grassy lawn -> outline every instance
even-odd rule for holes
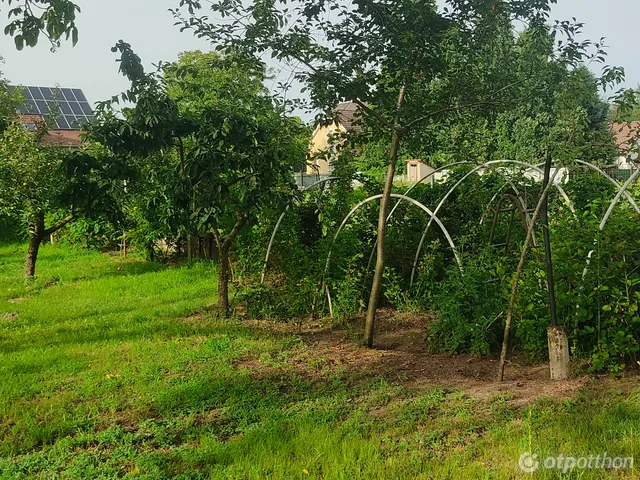
[[[449,387],[417,388],[383,376],[375,368],[355,370],[314,355],[315,344],[291,330],[261,328],[250,322],[216,319],[210,312],[215,300],[215,276],[209,263],[173,268],[141,261],[49,246],[43,248],[36,282],[26,285],[21,277],[24,246],[2,245],[0,253],[0,479],[65,478],[196,478],[457,479],[532,478],[520,471],[517,458],[529,449],[544,458],[549,455],[640,457],[640,390],[610,381],[593,380],[570,400],[542,398],[529,405],[515,405],[508,392],[488,398],[477,398]],[[533,478],[637,478],[638,471],[574,469],[564,473],[541,469]],[[305,369],[295,368],[302,361]]]

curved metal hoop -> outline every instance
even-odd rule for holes
[[[442,199],[434,211],[434,215],[436,216],[446,201],[463,182],[473,174],[486,167],[496,164],[514,164],[533,169],[540,173],[544,173],[541,169],[535,165],[515,160],[508,160],[493,160],[479,165],[463,176],[447,193]],[[422,248],[428,232],[433,221],[429,221],[424,231],[418,246],[414,259],[414,263],[412,269],[411,279],[410,283],[413,284],[415,277],[416,268]],[[555,184],[555,186],[563,198],[565,202],[573,214],[576,215],[574,205],[560,185]],[[517,192],[517,196],[520,197],[520,193],[515,190]]]
[[[490,211],[490,208],[494,201],[502,194],[504,189],[508,186],[509,186],[509,183],[505,182],[489,201],[486,207],[485,212],[486,212]],[[479,222],[481,226],[484,222],[485,217],[486,219],[486,213],[483,213],[483,214]]]
[[[635,201],[629,192],[621,186],[618,182],[597,166],[585,161],[579,160],[574,160],[579,164],[583,165],[595,171],[605,178],[611,183],[620,191],[622,191],[625,196],[630,203],[639,215],[640,213],[640,208]]]
[[[625,183],[621,187],[612,179],[616,185],[620,187],[619,191],[612,201],[599,226],[599,231],[603,231],[615,207],[618,203],[623,194],[629,199],[630,196],[627,191],[630,185],[637,179],[640,174],[640,170],[636,170]],[[582,283],[580,287],[578,296],[581,295],[584,288],[584,280],[589,272],[591,262],[593,255],[595,252],[595,248],[588,252],[584,269],[581,277]],[[579,312],[579,304],[577,304],[575,315],[577,322],[577,316]],[[631,196],[630,203],[635,206],[637,212],[637,206]],[[594,240],[594,247],[597,243],[597,236]]]
[[[473,164],[473,162],[467,161],[459,161],[438,168],[423,177],[415,184],[410,187],[404,194],[406,197],[410,193],[421,184],[432,177],[436,174],[444,170],[450,169],[450,168],[462,165]],[[378,241],[377,237],[376,239],[367,265],[367,272],[369,271],[375,254]],[[389,222],[395,212],[399,207],[401,203],[401,200],[394,205],[389,214],[387,218],[387,222]]]
[[[463,273],[463,268],[461,258],[453,240],[445,227],[435,213],[418,201],[405,195],[395,194],[391,194],[391,198],[395,198],[409,202],[417,206],[430,216],[431,221],[435,221],[442,231],[446,238],[452,250],[461,273]],[[324,281],[330,265],[332,254],[332,250],[341,232],[355,212],[368,203],[382,198],[385,195],[379,194],[368,198],[362,201],[355,206],[343,220],[335,235],[334,236],[331,249],[329,250],[325,264],[325,268],[322,275],[322,289],[326,283]]]
[[[589,162],[577,159],[576,158],[575,162],[581,165],[585,166],[594,171],[607,180],[619,191],[622,189],[622,186],[614,179],[603,170],[597,166]],[[624,194],[627,199],[636,211],[640,215],[640,208],[635,201],[631,195],[625,189]],[[536,167],[540,167],[544,166],[544,162],[536,165]]]
[[[625,183],[623,186],[621,186],[619,191],[612,201],[599,226],[599,231],[603,231],[605,227],[615,208],[619,202],[621,198],[627,191],[630,185],[637,179],[640,174],[640,170],[636,170]],[[592,250],[588,253],[585,267],[583,271],[582,277],[583,281],[588,273],[592,257],[595,250]],[[597,238],[593,240],[595,245],[597,242]]]
[[[273,244],[275,240],[276,235],[287,212],[289,211],[291,204],[288,204],[284,212],[280,216],[275,226],[270,239],[267,250],[263,265],[261,276],[261,284],[264,284],[265,277],[268,264]],[[329,181],[338,179],[338,177],[328,177],[328,178],[315,182],[307,187],[300,190],[301,193],[305,192],[313,188],[318,185],[323,184]]]

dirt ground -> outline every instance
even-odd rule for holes
[[[373,372],[384,377],[391,382],[400,383],[411,389],[431,389],[439,386],[460,390],[470,397],[480,399],[488,399],[504,394],[513,405],[525,405],[543,397],[570,399],[580,389],[586,387],[603,394],[612,391],[627,393],[638,387],[638,375],[632,374],[615,380],[606,375],[598,376],[579,374],[567,381],[550,381],[548,364],[532,364],[525,359],[511,358],[505,372],[505,381],[497,382],[498,359],[465,355],[441,355],[428,353],[425,340],[425,328],[431,319],[428,315],[404,314],[389,310],[381,310],[378,315],[374,350],[363,347],[360,340],[364,318],[353,320],[348,326],[333,327],[326,321],[304,324],[300,329],[297,325],[268,321],[242,321],[245,325],[275,333],[299,335],[305,346],[287,360],[287,368],[306,376],[316,376],[320,370],[343,368],[348,371]],[[248,359],[239,366],[255,371],[256,375],[274,373],[275,367],[263,364],[260,360]]]

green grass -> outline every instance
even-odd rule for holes
[[[198,263],[177,269],[146,263],[134,256],[126,259],[50,246],[43,248],[36,281],[26,285],[21,277],[24,246],[0,245],[0,479],[64,478],[198,478],[457,479],[532,478],[521,473],[517,463],[520,454],[530,449],[539,454],[640,456],[640,393],[625,395],[587,387],[571,403],[541,399],[529,408],[513,408],[505,395],[486,401],[469,399],[461,392],[444,389],[414,391],[384,379],[378,373],[326,368],[313,377],[296,373],[291,358],[313,348],[296,335],[271,333],[231,320],[219,320],[210,313],[215,302],[215,276],[211,265]],[[554,470],[540,473],[533,478],[635,478],[638,472],[573,471],[564,476]],[[258,372],[246,367],[249,360],[268,366]]]

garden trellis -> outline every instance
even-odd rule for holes
[[[445,235],[462,273],[463,270],[462,261],[455,244],[446,227],[439,219],[438,214],[456,189],[475,173],[494,165],[512,164],[542,174],[541,164],[534,164],[515,160],[501,159],[478,164],[468,161],[462,161],[454,162],[438,168],[423,177],[402,195],[396,194],[392,196],[398,200],[387,217],[387,222],[391,219],[398,208],[403,201],[410,202],[422,209],[429,217],[429,222],[424,230],[416,251],[411,276],[411,284],[415,279],[416,268],[425,241],[432,223],[436,222]],[[444,196],[433,211],[408,195],[416,188],[438,173],[467,165],[474,165],[472,169],[463,176]],[[603,170],[592,163],[580,160],[574,160],[578,164],[587,167],[615,186],[618,191],[600,225],[600,231],[604,229],[615,207],[623,195],[636,212],[640,215],[640,207],[628,191],[628,189],[638,177],[640,169],[633,173],[623,186]],[[500,170],[495,171],[504,177],[505,183],[494,196],[490,202],[491,204],[503,190],[508,187],[512,190],[527,219],[527,225],[531,221],[526,201],[510,177]],[[268,244],[261,275],[261,283],[264,283],[271,253],[279,229],[291,205],[288,205],[277,221]],[[370,202],[381,199],[379,194],[366,199],[355,206],[343,220],[334,237],[334,244],[340,233],[355,212]],[[556,189],[569,209],[576,219],[576,210],[570,198],[559,183],[553,183]],[[306,192],[318,187],[324,188],[326,184],[339,178],[334,176],[317,181],[301,190],[301,192]],[[323,276],[327,273],[332,254],[331,250],[327,257],[326,264]],[[586,275],[588,271],[588,261],[592,255],[592,250],[587,259]],[[371,256],[368,265],[371,266]]]
[[[418,206],[428,217],[427,227],[422,232],[417,251],[412,257],[413,263],[406,259],[406,265],[411,267],[411,285],[418,279],[417,266],[431,225],[435,222],[443,236],[461,273],[464,274],[464,261],[458,245],[457,235],[464,235],[464,231],[452,234],[447,221],[441,215],[447,204],[456,198],[455,192],[466,182],[484,170],[490,170],[504,179],[494,186],[496,190],[486,207],[485,212],[493,208],[498,216],[501,210],[500,205],[507,201],[512,203],[514,217],[519,210],[523,226],[526,231],[532,220],[530,209],[534,203],[526,183],[524,192],[517,179],[527,172],[538,175],[542,173],[541,164],[537,164],[513,160],[495,160],[481,164],[465,161],[454,162],[439,168],[424,177],[401,194],[393,194],[392,198],[396,200],[387,218],[387,222],[398,215],[398,209],[402,204]],[[318,293],[326,293],[329,304],[329,312],[332,317],[335,307],[332,303],[329,288],[331,276],[329,266],[335,258],[334,246],[340,241],[340,234],[358,211],[380,199],[380,195],[372,195],[354,205],[336,226],[336,231],[332,234],[324,266],[318,273],[316,289]],[[616,206],[624,196],[634,213],[640,214],[640,208],[628,190],[638,178],[640,172],[633,172],[623,186],[599,166],[583,160],[576,160],[573,165],[588,169],[607,183],[614,186],[616,191],[615,199],[607,200],[608,209],[600,223],[600,232],[604,229]],[[438,172],[450,171],[457,167],[466,168],[447,190],[442,193],[439,198],[421,201],[411,196],[418,186],[426,182]],[[280,228],[292,204],[281,214],[273,229],[262,266],[262,282],[265,282],[270,257]],[[577,221],[580,213],[561,182],[553,182],[550,188],[556,190],[560,199],[566,207],[566,212]],[[309,191],[319,187],[325,188],[338,179],[334,176],[316,182],[303,190]],[[590,251],[586,259],[586,264],[581,279],[585,280],[589,272],[589,266],[594,252]],[[537,280],[541,290],[546,291],[546,283],[541,278]],[[554,162],[554,167],[557,171],[567,166]],[[490,243],[494,237],[495,224],[489,237]],[[532,230],[533,246],[538,246]],[[372,266],[370,256],[366,271]],[[315,312],[316,296],[312,307]],[[479,222],[484,223],[485,213]],[[517,168],[505,170],[504,166]],[[582,292],[577,292],[578,299]],[[498,209],[494,208],[497,201]],[[400,222],[401,228],[404,222]]]

